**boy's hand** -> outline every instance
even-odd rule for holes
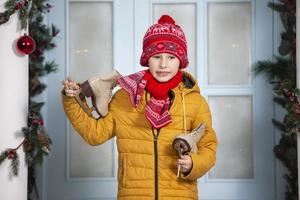
[[[188,173],[190,172],[192,168],[192,163],[193,165],[191,157],[188,155],[181,155],[177,162],[178,162],[178,165],[180,165],[180,172],[184,173]]]
[[[70,78],[68,77],[66,81],[65,79],[62,83],[63,85],[63,89],[66,95],[66,96],[73,97],[79,92],[80,88],[78,84]]]

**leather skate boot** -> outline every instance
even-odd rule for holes
[[[104,76],[100,75],[89,78],[88,80],[84,82],[80,85],[81,91],[82,94],[87,97],[91,97],[93,106],[92,108],[86,107],[86,104],[83,104],[83,102],[80,102],[80,98],[79,97],[79,103],[83,108],[91,117],[91,112],[95,111],[102,117],[106,116],[108,113],[108,105],[111,99],[112,95],[112,90],[116,85],[116,80],[121,77],[121,75],[118,71],[114,70],[112,72]]]
[[[187,134],[180,134],[176,136],[173,140],[172,144],[173,148],[177,151],[179,155],[183,155],[191,153],[189,152],[195,153],[198,151],[197,144],[205,132],[205,126],[202,122],[200,125],[191,132]]]
[[[192,153],[196,153],[198,151],[197,144],[198,142],[204,134],[205,132],[205,126],[202,122],[200,125],[191,132],[187,134],[183,133],[176,136],[173,140],[172,144],[173,148],[177,151],[179,156],[190,154],[192,151]],[[181,164],[180,166],[179,164],[177,172],[177,177],[180,177]]]

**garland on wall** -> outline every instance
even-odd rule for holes
[[[38,165],[42,165],[44,156],[49,156],[52,142],[50,137],[45,131],[43,118],[40,112],[45,102],[37,102],[33,100],[34,97],[42,93],[46,86],[45,84],[40,81],[40,77],[56,71],[58,67],[54,61],[46,62],[44,54],[45,52],[55,48],[54,39],[60,31],[53,25],[50,28],[43,24],[43,15],[50,11],[52,7],[48,2],[50,0],[8,0],[5,4],[5,11],[0,13],[0,25],[8,22],[11,15],[17,13],[21,25],[21,29],[26,30],[28,25],[29,35],[25,34],[19,38],[16,43],[16,52],[21,55],[29,54],[29,102],[27,123],[27,127],[23,127],[24,139],[16,148],[8,148],[0,153],[0,165],[6,160],[10,160],[11,164],[12,174],[17,177],[19,169],[19,160],[18,151],[22,146],[25,153],[25,160],[28,167],[28,199],[31,199],[32,192],[35,191],[36,196],[39,200],[39,196],[36,184],[35,170]]]
[[[274,148],[275,155],[283,164],[287,169],[287,174],[283,175],[286,181],[285,200],[298,200],[298,177],[297,154],[297,136],[300,132],[300,92],[296,84],[296,0],[278,0],[278,3],[269,3],[268,6],[279,13],[283,26],[284,30],[281,34],[281,42],[278,51],[281,56],[275,56],[274,61],[261,61],[257,63],[254,68],[256,74],[264,74],[273,86],[273,90],[274,96],[273,101],[285,109],[286,113],[282,122],[275,119],[273,119],[273,123],[281,132],[281,137],[279,143]]]

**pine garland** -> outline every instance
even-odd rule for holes
[[[282,122],[274,119],[272,120],[275,127],[281,131],[281,137],[279,143],[274,148],[275,155],[284,165],[288,171],[284,176],[286,183],[285,200],[298,200],[298,177],[297,154],[297,136],[300,132],[300,92],[296,85],[296,0],[279,0],[279,3],[269,3],[268,6],[279,13],[284,29],[284,30],[281,34],[281,42],[278,48],[279,56],[275,56],[274,61],[260,61],[255,64],[254,68],[255,74],[264,74],[273,86],[273,92],[274,96],[273,101],[284,108],[285,108],[286,113]]]
[[[59,66],[53,61],[45,61],[44,53],[56,47],[54,39],[60,31],[53,25],[50,28],[43,24],[43,15],[48,12],[49,12],[52,7],[48,2],[50,0],[8,0],[5,4],[6,10],[2,13],[0,13],[0,25],[6,23],[9,19],[11,15],[17,12],[20,20],[22,29],[26,29],[29,24],[29,35],[35,40],[36,46],[36,50],[29,55],[29,106],[27,122],[27,127],[23,127],[22,131],[24,135],[24,139],[17,148],[9,148],[0,153],[0,165],[6,160],[11,160],[11,166],[12,174],[16,176],[18,175],[19,167],[19,158],[17,150],[22,146],[25,153],[25,160],[28,167],[28,199],[31,199],[32,192],[35,191],[36,196],[39,200],[39,196],[36,184],[35,170],[38,165],[42,165],[44,156],[49,156],[52,142],[51,139],[44,129],[44,122],[41,114],[41,110],[45,102],[37,102],[33,101],[33,97],[42,93],[46,86],[45,84],[40,81],[40,77],[44,76],[57,70]]]
[[[11,169],[14,176],[17,176],[18,175],[19,167],[19,158],[17,152],[17,150],[18,148],[14,149],[7,149],[0,154],[0,163],[1,163],[6,159],[10,159],[11,161]]]
[[[27,23],[29,15],[29,8],[32,0],[9,0],[5,3],[5,7],[6,9],[4,12],[0,13],[0,25],[5,23],[8,21],[9,21],[11,15],[12,15],[16,12],[18,12],[18,16],[21,23],[21,29],[25,29],[27,27]]]

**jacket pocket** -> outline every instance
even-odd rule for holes
[[[126,187],[126,180],[127,172],[126,174],[127,162],[126,156],[125,154],[122,160],[122,168],[120,170],[121,174],[120,172],[120,181],[122,185],[122,187]]]

